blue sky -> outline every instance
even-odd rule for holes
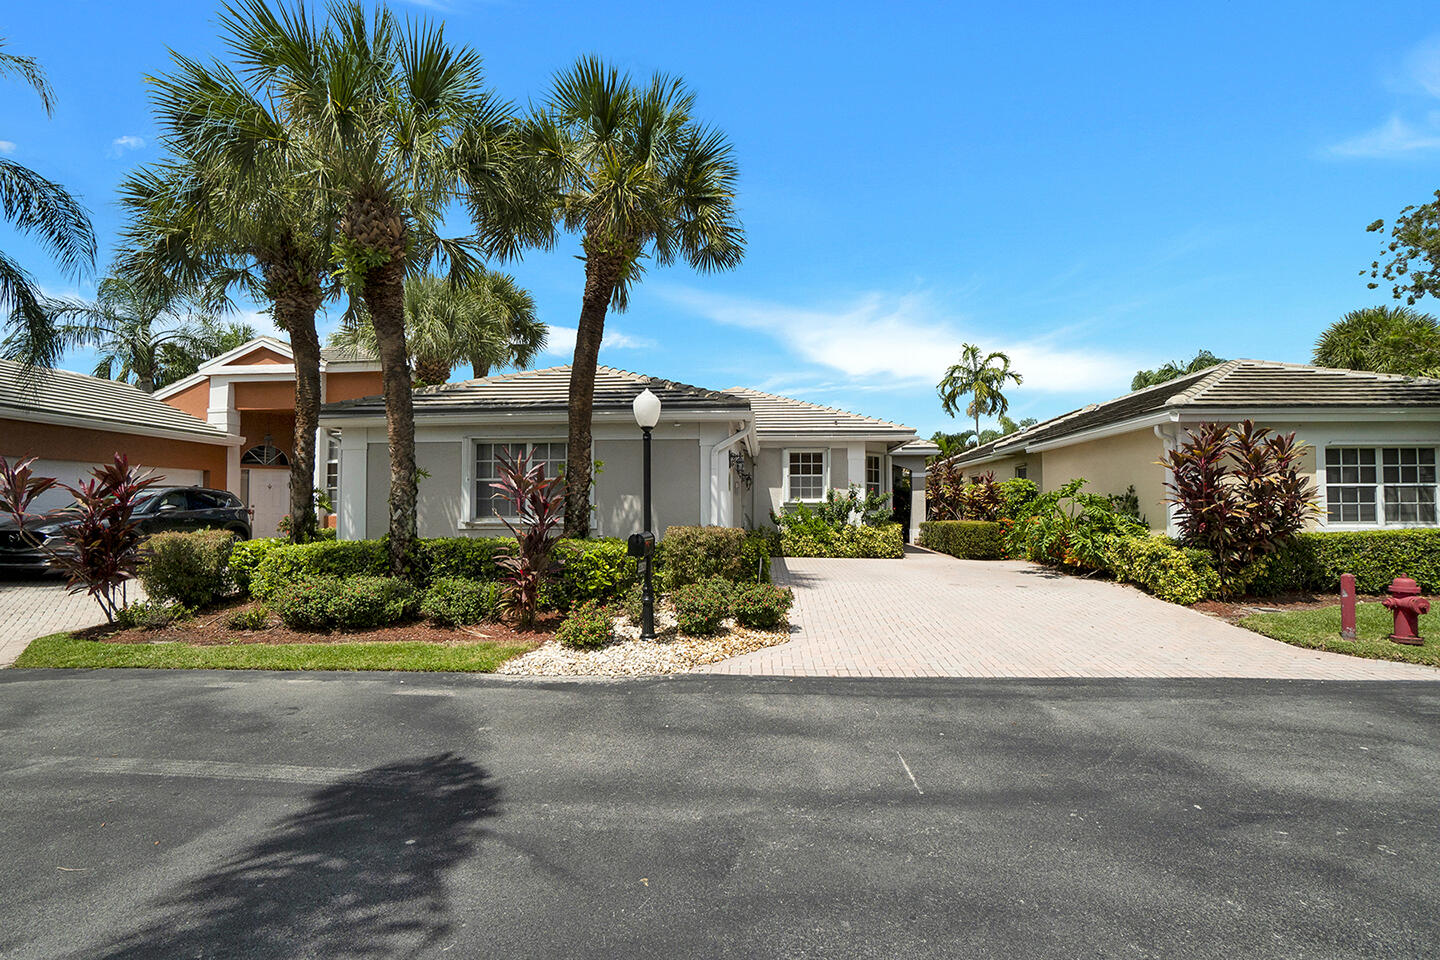
[[[925,433],[954,424],[940,411],[933,385],[966,340],[1010,352],[1026,383],[1012,392],[1012,415],[1044,417],[1125,391],[1133,370],[1208,349],[1222,356],[1305,361],[1317,332],[1346,310],[1387,300],[1357,275],[1381,246],[1363,227],[1440,188],[1440,20],[1422,3],[1080,4],[536,4],[456,0],[396,6],[446,21],[450,37],[482,51],[493,87],[518,103],[542,96],[554,71],[591,51],[643,76],[656,68],[684,75],[697,93],[700,116],[730,133],[742,171],[740,203],[750,243],[745,265],[731,274],[701,275],[684,268],[650,271],[626,314],[611,314],[601,362],[711,387],[754,386],[909,423]],[[62,3],[13,5],[0,24],[11,52],[39,56],[59,93],[58,114],[49,121],[20,85],[5,86],[0,150],[84,195],[107,254],[118,222],[113,188],[129,167],[158,157],[143,75],[166,68],[169,47],[193,56],[215,55],[214,7],[204,2]],[[505,267],[532,290],[562,349],[578,315],[582,274],[575,240]],[[0,246],[22,256],[49,292],[93,292],[93,279],[67,279],[3,225]],[[87,356],[76,354],[65,365],[86,371]]]

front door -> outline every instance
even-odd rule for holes
[[[242,470],[242,498],[251,515],[252,535],[255,539],[278,536],[280,520],[289,512],[289,469],[251,467]]]

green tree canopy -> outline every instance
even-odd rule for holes
[[[1379,306],[1353,310],[1328,327],[1316,341],[1312,361],[1319,366],[1415,376],[1440,376],[1440,328],[1435,317],[1406,306]]]
[[[1164,383],[1185,375],[1199,371],[1227,361],[1202,348],[1190,361],[1184,363],[1168,362],[1154,370],[1138,370],[1131,382],[1131,390],[1138,390]]]
[[[1440,190],[1436,190],[1435,199],[1426,204],[1405,206],[1392,223],[1389,237],[1379,256],[1361,275],[1369,277],[1368,288],[1378,289],[1382,281],[1390,283],[1394,299],[1404,299],[1408,305],[1414,305],[1421,297],[1440,295]],[[1385,230],[1385,220],[1378,219],[1367,226],[1367,231],[1379,233]]]
[[[1008,410],[1008,400],[1004,395],[1003,390],[1008,381],[1018,385],[1023,382],[1022,376],[1011,368],[1010,358],[1002,352],[992,352],[983,356],[978,346],[967,343],[962,346],[961,360],[949,368],[937,388],[944,411],[952,417],[956,415],[960,398],[969,395],[971,399],[965,410],[974,420],[974,437],[981,436],[980,416],[1004,415]]]

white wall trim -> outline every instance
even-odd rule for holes
[[[5,418],[50,425],[76,427],[114,433],[129,434],[220,446],[239,447],[244,439],[236,434],[217,431],[211,435],[134,423],[123,423],[92,418],[26,410],[16,410],[18,416]]]

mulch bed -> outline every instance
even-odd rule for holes
[[[259,606],[258,602],[236,600],[199,613],[193,618],[159,630],[121,629],[105,625],[74,632],[76,636],[103,642],[128,644],[181,643],[199,646],[246,644],[270,645],[390,642],[422,642],[453,645],[492,642],[504,645],[540,645],[550,640],[562,619],[560,614],[552,612],[539,615],[534,630],[522,631],[507,623],[484,623],[473,626],[443,627],[423,621],[369,630],[324,633],[290,630],[272,613],[269,617],[269,626],[262,630],[239,630],[227,625],[234,614]]]
[[[1287,612],[1337,606],[1342,602],[1339,594],[1296,593],[1272,597],[1254,598],[1239,598],[1229,601],[1211,600],[1193,604],[1191,609],[1234,623],[1254,614],[1261,613]],[[1383,596],[1358,596],[1359,603],[1379,602]]]

